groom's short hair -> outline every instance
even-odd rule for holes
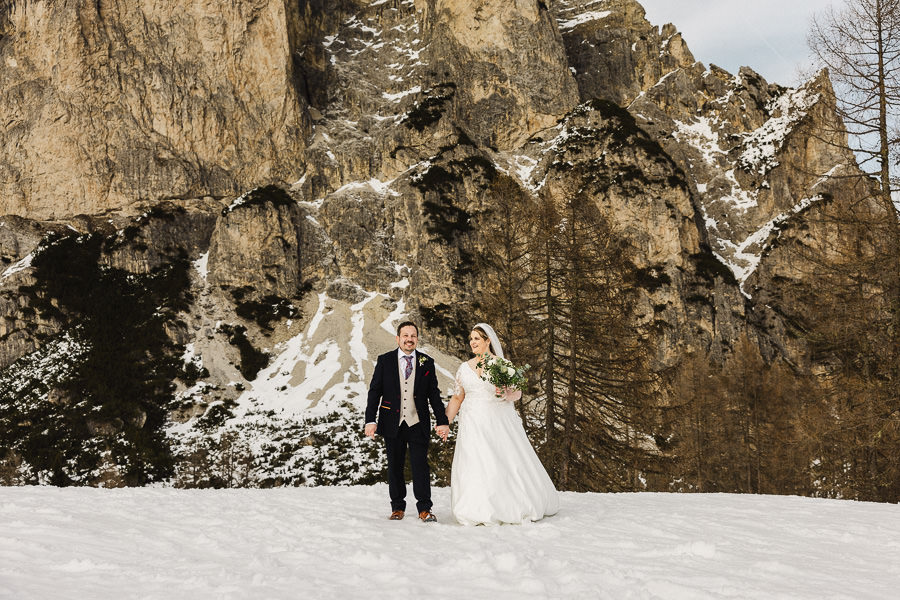
[[[401,331],[404,327],[411,326],[416,329],[416,334],[418,337],[418,327],[414,322],[410,321],[404,321],[398,325],[397,330],[397,336],[400,336]]]

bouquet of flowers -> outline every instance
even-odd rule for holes
[[[485,354],[479,360],[475,367],[482,369],[482,379],[494,385],[500,389],[516,389],[524,391],[527,384],[527,379],[524,374],[531,366],[527,364],[517,367],[510,361],[506,359]],[[501,397],[503,393],[498,393],[497,396]]]

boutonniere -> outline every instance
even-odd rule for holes
[[[420,354],[418,360],[418,364],[420,367],[424,365],[427,362],[428,358],[427,356]]]

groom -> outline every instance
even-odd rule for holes
[[[406,483],[404,475],[405,458],[408,448],[418,517],[425,522],[435,522],[436,518],[431,511],[432,505],[430,494],[430,473],[427,457],[431,429],[428,403],[434,411],[438,434],[445,439],[449,431],[449,424],[439,390],[433,358],[417,352],[418,330],[414,322],[406,321],[398,325],[396,341],[399,347],[378,357],[370,385],[366,413],[365,435],[373,439],[376,433],[384,437],[388,468],[388,479],[392,513],[389,518],[396,521],[403,518],[406,505]]]

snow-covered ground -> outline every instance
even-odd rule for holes
[[[520,526],[464,527],[455,524],[449,512],[449,489],[434,489],[438,524],[424,524],[410,517],[400,522],[388,522],[387,488],[380,485],[259,490],[182,490],[150,488],[108,490],[87,488],[0,488],[0,599],[109,598],[489,598],[732,599],[891,598],[900,586],[900,506],[774,496],[562,493],[561,513],[540,522]]]

